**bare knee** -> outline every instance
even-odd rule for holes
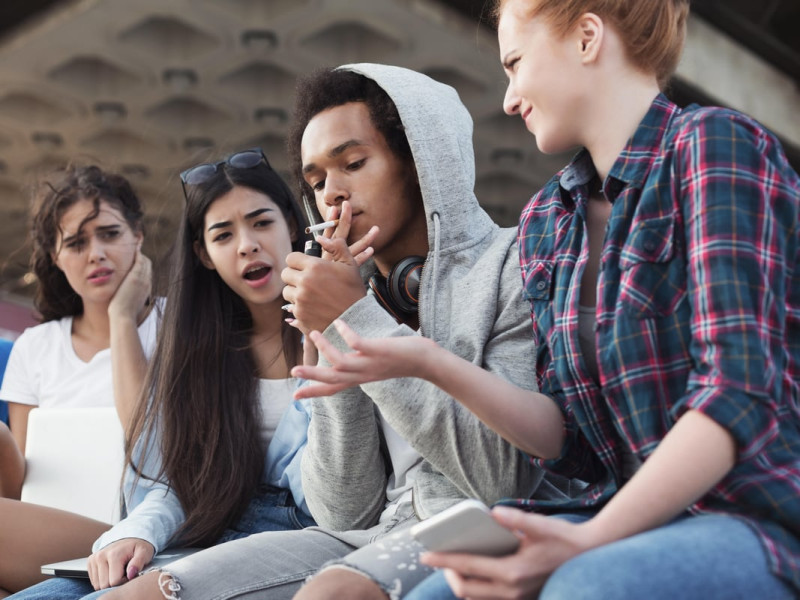
[[[158,572],[151,572],[138,577],[123,585],[111,590],[103,596],[103,600],[163,600],[173,598],[178,598],[177,590],[174,590],[174,581],[167,574]]]
[[[339,568],[331,568],[324,571],[315,576],[306,584],[300,590],[294,597],[294,600],[317,600],[347,598],[351,600],[386,600],[387,596],[376,583],[364,576],[350,570]]]

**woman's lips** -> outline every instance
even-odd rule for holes
[[[527,125],[529,125],[528,120],[532,112],[532,108],[529,108],[521,115],[523,120],[526,124]]]
[[[101,268],[102,269],[97,269],[90,274],[87,279],[91,283],[97,285],[101,285],[107,283],[111,279],[113,272],[111,269]]]
[[[272,268],[267,265],[259,264],[247,268],[243,275],[246,283],[252,287],[259,287],[268,282],[271,277]]]

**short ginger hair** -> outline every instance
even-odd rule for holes
[[[496,21],[500,15],[511,3],[518,3],[528,18],[541,17],[551,25],[557,34],[565,35],[585,13],[594,13],[615,29],[620,36],[628,58],[635,67],[645,72],[654,73],[662,90],[676,69],[684,46],[689,8],[689,0],[496,0],[492,15]]]

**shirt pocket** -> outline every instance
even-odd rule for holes
[[[532,261],[525,269],[524,278],[523,298],[532,302],[545,300],[550,301],[553,297],[553,278],[555,266],[555,261],[545,260]]]
[[[530,263],[525,267],[523,277],[523,297],[530,302],[533,322],[534,337],[538,344],[543,343],[553,335],[552,303],[554,295],[555,279],[554,280],[555,261],[546,261],[538,260]]]
[[[634,225],[621,251],[620,258],[621,278],[619,292],[619,303],[626,312],[638,318],[648,318],[671,315],[686,295],[686,276],[684,264],[677,251],[675,215],[666,216],[640,221]]]

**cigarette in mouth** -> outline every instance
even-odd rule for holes
[[[310,233],[324,230],[328,228],[335,227],[339,222],[339,218],[334,220],[328,221],[307,227],[306,226],[305,233]]]

